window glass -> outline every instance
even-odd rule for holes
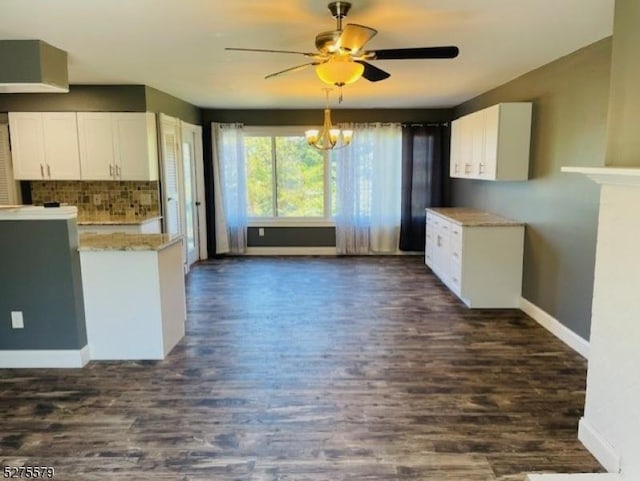
[[[277,216],[282,217],[324,217],[324,157],[320,151],[309,147],[303,137],[275,137],[277,192]]]
[[[250,217],[270,217],[274,215],[273,179],[272,165],[273,163],[272,154],[272,137],[264,136],[245,137],[246,172],[247,176],[246,180],[247,190],[247,215]]]
[[[327,176],[325,165],[326,152],[309,147],[303,135],[297,135],[286,132],[274,132],[272,136],[268,130],[262,129],[244,136],[246,161],[247,215],[251,218],[329,218],[335,211],[335,167],[331,165]],[[299,128],[300,133],[305,129]]]

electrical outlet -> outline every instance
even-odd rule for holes
[[[22,311],[11,311],[11,315],[12,327],[14,329],[22,329],[24,328],[24,324],[23,315]]]
[[[102,202],[102,198],[100,194],[93,194],[93,204],[96,205],[100,205]]]
[[[265,233],[264,230],[265,229],[261,227],[258,231],[259,237],[264,237]]]

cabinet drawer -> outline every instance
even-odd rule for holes
[[[462,274],[461,263],[453,261],[450,266],[451,272],[450,270],[449,283],[448,281],[449,286],[454,293],[459,296],[461,295],[461,284]]]
[[[457,247],[461,248],[462,244],[463,231],[461,226],[456,224],[451,224],[450,230],[451,234],[451,243],[452,247]]]
[[[427,212],[426,217],[426,221],[427,229],[437,227],[439,223],[438,218],[439,217],[435,215]]]
[[[462,260],[462,242],[463,232],[462,227],[456,224],[451,224],[450,233],[450,245],[451,255],[454,261],[460,263]]]

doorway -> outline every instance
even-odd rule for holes
[[[202,127],[181,122],[183,191],[184,199],[183,232],[184,230],[187,266],[190,266],[201,258],[206,258],[206,253],[202,257],[202,244],[206,250],[206,240],[200,227],[204,227],[205,220],[203,188],[198,180],[201,176],[202,156]]]

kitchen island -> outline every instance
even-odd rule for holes
[[[163,359],[184,336],[186,315],[185,287],[182,260],[182,237],[165,234],[131,234],[123,233],[101,234],[84,233],[80,235],[79,245],[88,342],[91,360],[144,360]]]

